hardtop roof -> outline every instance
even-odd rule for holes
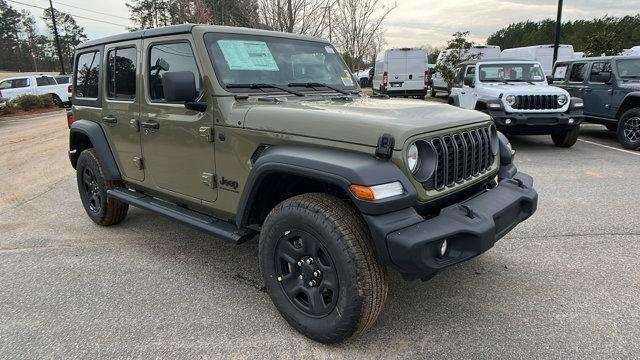
[[[278,37],[312,41],[318,42],[329,43],[327,40],[315,37],[288,33],[257,29],[238,27],[206,25],[191,24],[182,24],[128,32],[88,41],[79,45],[76,49],[82,49],[100,45],[131,40],[171,35],[188,33],[192,32],[194,28],[201,28],[206,32],[230,33],[252,35]]]

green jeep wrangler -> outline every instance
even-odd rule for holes
[[[70,160],[77,173],[77,182],[83,207],[94,222],[104,226],[118,224],[125,218],[129,205],[153,211],[237,245],[259,235],[259,262],[268,294],[284,318],[301,333],[319,342],[334,343],[369,329],[380,314],[388,294],[387,265],[397,269],[405,279],[428,279],[440,270],[479,255],[535,211],[538,199],[531,177],[518,171],[512,162],[513,150],[486,114],[438,103],[364,96],[336,49],[325,40],[297,35],[240,28],[193,25],[180,25],[129,33],[87,42],[78,47],[75,57],[72,111],[67,115],[70,128]]]

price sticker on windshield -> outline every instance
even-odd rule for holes
[[[218,40],[217,42],[229,67],[230,70],[268,71],[280,71],[266,43],[262,41],[228,40]]]
[[[341,77],[342,82],[344,86],[354,86],[353,78],[352,77],[348,70],[344,70],[344,74]]]

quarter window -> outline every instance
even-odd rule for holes
[[[611,72],[612,68],[610,62],[594,62],[592,65],[590,73],[590,82],[602,82],[600,75],[601,72]]]
[[[136,62],[137,56],[135,47],[110,50],[108,53],[107,84],[108,89],[107,93],[109,98],[130,100],[135,98],[136,92]]]
[[[98,98],[100,71],[100,65],[99,52],[90,52],[82,54],[78,57],[78,61],[74,78],[76,79],[76,85],[74,89],[76,97],[87,98]]]
[[[586,63],[576,63],[572,66],[569,78],[570,83],[571,82],[583,82],[585,78],[586,70]]]
[[[170,43],[154,45],[150,48],[149,67],[149,96],[152,101],[164,101],[164,97],[162,80],[165,72],[189,71],[193,73],[196,80],[196,89],[199,94],[201,91],[201,79],[191,46],[186,42]]]

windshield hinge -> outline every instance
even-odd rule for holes
[[[394,144],[394,137],[390,134],[384,134],[379,137],[378,142],[375,153],[376,156],[380,158],[391,158],[393,150]]]
[[[201,179],[204,184],[208,187],[211,188],[215,188],[217,187],[216,178],[214,174],[210,173],[202,173]]]
[[[200,127],[199,130],[199,136],[203,138],[206,142],[212,142],[214,141],[213,130],[211,127]]]

